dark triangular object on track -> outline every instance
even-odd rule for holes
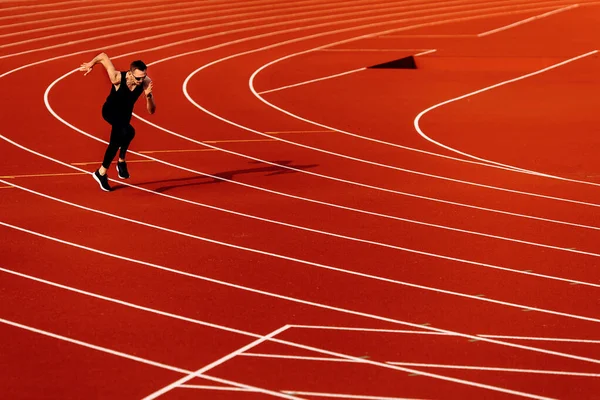
[[[373,69],[417,69],[415,60],[413,56],[409,56],[403,58],[372,66],[367,67]]]

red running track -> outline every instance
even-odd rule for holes
[[[3,93],[0,138],[0,257],[0,397],[10,399],[267,399],[410,399],[600,399],[600,247],[600,171],[595,100],[598,89],[600,3],[589,1],[366,1],[223,1],[19,1],[0,2],[0,83]],[[143,58],[155,83],[157,113],[148,117],[140,100],[133,123],[137,131],[128,156],[132,179],[121,182],[110,169],[114,192],[102,193],[89,174],[98,167],[110,132],[99,112],[110,86],[100,65],[86,78],[76,68],[104,50],[123,71],[133,59]],[[413,55],[417,69],[371,69],[367,67]]]

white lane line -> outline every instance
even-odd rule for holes
[[[301,117],[273,104],[269,102],[257,93],[254,87],[254,80],[259,73],[266,68],[274,64],[299,55],[321,50],[327,47],[336,46],[349,41],[345,40],[343,41],[287,55],[263,65],[254,72],[249,81],[250,89],[258,99],[268,106],[301,121],[354,137],[394,147],[439,157],[451,159],[455,161],[470,163],[492,167],[514,172],[532,174],[538,176],[553,177],[553,176],[533,172],[498,163],[494,163],[488,160],[478,158],[459,152],[458,153],[478,160],[481,162],[475,162],[441,155],[392,143],[359,135],[346,131],[342,130]],[[392,166],[384,165],[364,160],[359,161],[388,168],[397,169]],[[555,177],[553,178],[579,183],[586,183],[588,182],[556,177]],[[260,135],[263,133],[235,124],[234,125]],[[360,160],[339,154],[340,157],[353,159],[355,161]],[[416,171],[405,170],[399,169],[404,172],[417,173]],[[303,147],[314,148],[296,143],[297,146]],[[226,61],[229,58],[224,58],[216,62]],[[294,142],[278,139],[288,143],[294,143]],[[322,150],[321,151],[328,154],[333,154],[330,152]],[[238,54],[241,55],[250,54],[247,52]],[[223,119],[224,122],[233,123]],[[501,188],[495,188],[498,190],[504,190]],[[361,35],[358,39],[363,38]],[[352,41],[357,39],[349,39]],[[206,112],[208,110],[201,109]],[[215,116],[211,113],[210,115]]]
[[[350,74],[357,72],[364,71],[368,69],[367,67],[364,67],[356,69],[324,77],[305,81],[264,91],[258,92],[258,94],[264,94],[282,90],[300,86],[316,82],[330,79]],[[415,57],[422,56],[437,51],[436,49],[431,49],[427,50],[416,50],[414,51],[421,51],[413,56]],[[406,50],[388,50],[374,49],[370,51],[408,51]],[[351,52],[356,51],[369,51],[367,50],[345,50],[329,50],[332,51],[347,51]],[[324,49],[320,51],[327,51],[327,49]]]
[[[485,263],[437,254],[399,246],[348,236],[268,219],[217,207],[168,195],[141,187],[121,182],[123,185],[150,193],[155,194],[174,200],[223,212],[234,215],[253,219],[278,225],[346,240],[354,241],[405,252],[478,266],[535,277],[600,288],[600,284],[521,270]],[[476,234],[495,239],[530,245],[589,256],[600,257],[598,254],[569,249],[506,238],[480,233]],[[205,174],[198,171],[180,167],[149,156],[131,151],[132,154],[141,156],[163,164],[197,174],[229,182],[238,183],[219,177]],[[22,149],[70,168],[85,172],[81,169],[64,163],[28,149],[9,140],[0,135],[1,138]],[[475,233],[448,227],[403,219],[395,217],[396,220],[421,224],[427,226],[464,233]],[[88,136],[92,136],[71,126],[74,129]],[[329,203],[316,202],[324,205],[333,206]],[[313,202],[312,200],[290,196],[292,197]],[[242,185],[258,189],[260,188],[244,184]],[[63,122],[70,126],[67,122]]]
[[[587,184],[587,185],[600,186],[600,184],[596,183],[570,179],[529,170],[510,165],[505,164],[482,158],[461,151],[441,143],[431,138],[424,133],[420,126],[420,122],[424,115],[442,106],[489,91],[496,88],[526,79],[560,67],[570,63],[590,56],[598,53],[598,50],[594,50],[574,57],[533,72],[511,79],[462,95],[434,105],[420,112],[415,118],[413,123],[416,130],[424,139],[436,145],[451,151],[476,160],[508,168],[525,173],[543,177],[566,181]]]
[[[225,379],[203,374],[202,375],[198,375],[198,377],[208,380],[216,382],[227,385],[233,385],[243,389],[248,392],[259,392],[267,394],[271,396],[289,399],[303,400],[305,399],[295,396],[275,391],[273,391],[248,385]]]
[[[61,335],[26,325],[2,318],[0,318],[0,323],[15,327],[55,339],[67,342],[115,356],[160,368],[183,374],[193,374],[193,372],[133,355],[93,344]],[[203,375],[198,375],[198,377],[210,380],[225,382],[228,384],[244,388],[278,397],[290,399],[300,399],[302,398],[294,397],[265,389],[236,382]]]
[[[451,369],[460,370],[471,370],[482,371],[503,372],[509,373],[532,374],[566,376],[593,377],[595,378],[600,377],[600,374],[596,373],[590,373],[566,371],[546,370],[525,369],[515,368],[487,367],[483,366],[461,365],[435,364],[420,363],[400,362],[396,362],[388,361],[388,364],[412,367],[433,368]]]
[[[579,343],[596,344],[600,344],[600,340],[579,339],[573,338],[561,338],[539,337],[512,336],[500,335],[477,335],[485,338],[492,338],[514,340],[542,341],[560,342]]]
[[[11,185],[29,193],[73,207],[123,221],[143,226],[184,237],[251,253],[265,256],[313,267],[368,279],[426,291],[495,304],[528,311],[536,311],[547,314],[598,323],[600,319],[591,317],[524,305],[500,300],[443,289],[437,288],[360,272],[332,266],[261,250],[220,241],[149,223],[106,212],[67,201],[8,182],[0,180],[0,183]]]
[[[304,395],[314,397],[339,398],[345,399],[368,400],[424,400],[422,399],[409,398],[401,397],[388,397],[364,395],[334,393],[314,392],[294,390],[282,390],[281,393]],[[218,386],[202,385],[181,385],[180,388],[198,390],[234,391],[249,391],[247,390],[238,388]]]
[[[333,326],[303,325],[291,324],[289,328],[308,329],[339,330],[344,331],[374,332],[379,333],[395,333],[406,334],[429,335],[446,335],[442,333],[408,330],[381,329]],[[564,342],[600,344],[600,340],[579,339],[573,338],[562,338],[540,337],[516,336],[481,334],[475,336],[486,338],[507,339],[521,340],[540,341]],[[427,329],[427,327],[423,325],[422,329]]]
[[[67,342],[102,352],[123,358],[160,368],[183,374],[188,374],[192,372],[187,370],[154,361],[107,348],[57,334],[22,324],[2,318],[0,318],[0,323],[12,326],[55,339]]]
[[[52,286],[57,287],[80,294],[84,295],[140,310],[184,321],[196,324],[210,327],[260,339],[265,337],[261,335],[223,326],[189,318],[175,314],[169,313],[104,296],[63,285],[2,268],[2,271],[14,275]],[[281,344],[314,352],[326,354],[338,358],[351,360],[354,362],[378,366],[386,365],[354,357],[341,353],[333,352],[318,348],[278,339],[273,336],[267,339],[267,340]],[[419,371],[398,369],[406,372],[415,373],[420,375]],[[207,378],[207,375],[203,374],[199,377]],[[429,376],[435,378],[439,376],[434,374]],[[220,382],[224,384],[230,382]]]
[[[188,375],[183,377],[176,381],[158,390],[143,398],[143,400],[151,400],[155,399],[181,385],[193,379],[197,376],[203,375],[206,372],[230,360],[249,349],[253,348],[287,330],[288,326],[285,325],[260,338],[228,354]]]
[[[122,7],[133,7],[146,5],[145,9],[152,8],[163,8],[168,7],[168,5],[158,6],[148,6],[148,2],[143,0],[139,1],[132,1],[128,2],[115,3],[111,2],[107,4],[97,4],[89,6],[76,7],[65,9],[57,9],[33,12],[15,15],[3,16],[0,17],[0,21],[4,20],[31,17],[36,18],[35,23],[44,23],[56,20],[57,19],[49,20],[39,19],[40,16],[46,16],[53,14],[69,13],[71,18],[86,17],[96,15],[96,14],[81,14],[84,10],[103,9],[114,7],[120,8],[122,13]],[[101,13],[96,13],[98,14],[119,13],[119,9],[116,10],[108,11]],[[24,21],[21,23],[25,24],[32,23],[29,21]],[[173,6],[182,4],[186,3],[174,3]],[[0,29],[7,26],[0,25]]]
[[[186,21],[172,22],[177,18],[173,16],[147,19],[150,15],[173,13],[172,10],[148,14],[139,16],[145,18],[138,21],[128,21],[124,23],[108,25],[75,31],[71,31],[14,42],[3,44],[0,48],[12,47],[29,43],[86,33],[94,32],[123,27],[129,27],[127,33],[134,34],[146,32],[150,29],[156,30],[189,25],[199,25],[206,22],[213,21],[242,19],[238,21],[233,21],[221,25],[227,26],[244,25],[252,22],[265,21],[281,18],[281,15],[265,17],[265,9],[270,12],[277,13],[299,10],[319,9],[328,6],[314,0],[285,3],[289,6],[295,4],[303,4],[302,6],[292,7],[281,7],[273,10],[273,5],[232,8],[192,13],[195,10],[202,10],[215,7],[193,7],[188,9],[176,10],[181,18],[185,17]],[[293,14],[289,14],[286,16],[295,16],[317,14],[321,15],[324,11],[305,11]],[[104,35],[103,38],[113,37],[123,35],[123,31]],[[69,45],[87,42],[92,38],[68,42]],[[209,16],[210,15],[217,15],[217,16],[193,20],[187,20],[192,17]],[[366,8],[367,6],[342,7],[341,9],[357,9]],[[243,10],[263,10],[259,11],[232,14],[233,11],[238,12]],[[134,24],[142,24],[146,27],[133,30]],[[23,33],[18,32],[5,35],[0,35],[0,37],[12,36]],[[56,27],[39,28],[35,31],[55,29]],[[263,16],[262,18],[248,19],[250,16]],[[168,21],[168,24],[156,25],[162,21]],[[203,26],[203,31],[215,26]],[[15,53],[4,57],[19,55],[25,53]],[[318,2],[316,5],[308,7],[306,3],[310,4]],[[105,19],[114,23],[114,18]],[[93,24],[98,24],[100,20],[94,20]],[[34,52],[39,50],[32,49],[27,52]],[[152,23],[152,27],[147,27],[148,23]],[[76,25],[82,23],[74,23],[69,25]],[[87,26],[92,22],[86,21]],[[125,19],[129,17],[122,17],[118,19]],[[224,13],[227,15],[218,15]]]
[[[184,384],[179,386],[179,388],[184,389],[208,390],[225,391],[236,391],[251,392],[251,390],[241,388],[233,387],[220,386],[200,385]]]
[[[22,5],[10,7],[5,7],[0,10],[1,12],[29,9],[37,8],[52,7],[84,3],[93,1],[91,0],[76,0],[74,1],[69,1],[53,3],[40,4],[30,5]],[[1,3],[7,3],[12,1],[4,0],[0,2]],[[36,0],[29,0],[34,1]]]
[[[431,49],[429,50],[428,50],[418,53],[413,56],[418,57],[433,53],[437,51],[437,49]]]
[[[293,391],[285,390],[281,392],[308,396],[315,397],[336,398],[358,400],[425,400],[419,397],[419,399],[400,397],[384,397],[378,396],[360,395],[350,394],[328,393],[321,392],[299,391]]]
[[[347,9],[358,9],[364,11],[341,14],[332,14],[321,11],[317,11],[301,13],[297,13],[296,16],[317,14],[319,16],[308,19],[303,21],[312,21],[333,19],[355,15],[374,14],[380,12],[390,12],[398,9],[402,10],[407,7],[401,6],[382,8],[370,6],[354,6]],[[139,39],[126,42],[121,42],[120,46],[127,44],[144,42],[153,40],[158,37],[163,37],[195,32],[228,26],[233,26],[243,24],[247,24],[252,21],[242,19],[241,21],[233,21],[216,25],[210,25],[174,31],[158,35],[143,37]],[[41,48],[36,48],[0,56],[0,59],[10,58],[27,54],[79,44],[118,36],[122,36],[125,33],[121,32],[107,34],[99,36],[66,42]],[[285,21],[262,26],[252,26],[229,31],[222,31],[203,37],[221,37],[226,34],[255,30],[267,27],[291,25],[302,21],[297,20],[295,21]],[[404,15],[406,12],[386,15],[377,15],[373,17],[365,17],[356,21],[363,20],[387,18],[396,15]],[[255,22],[281,19],[281,15],[268,17],[254,19]],[[150,28],[146,27],[130,31],[127,33],[143,33],[155,27]],[[351,21],[337,20],[326,25],[346,24]],[[162,27],[178,26],[185,23],[178,22],[178,23],[163,25]],[[302,27],[293,29],[292,31],[309,29],[311,27]],[[198,23],[205,21],[204,18],[193,22]],[[387,23],[388,25],[397,21],[391,21]],[[196,41],[200,39],[198,37],[191,40]],[[302,10],[308,7],[301,7]],[[143,52],[140,50],[137,54]]]
[[[294,87],[305,85],[307,84],[325,80],[350,74],[361,71],[365,71],[367,68],[365,67],[356,69],[324,77],[305,81],[298,83],[280,87],[260,92],[258,93],[261,94],[270,93]]]
[[[579,7],[579,4],[575,4],[552,11],[525,19],[508,25],[491,30],[478,34],[477,37],[483,37],[513,28],[533,21],[553,15],[562,12],[573,9]]]
[[[0,221],[0,225],[52,241],[112,258],[187,277],[266,296],[318,308],[390,323],[408,326],[419,329],[426,329],[432,332],[471,339],[503,346],[582,361],[596,364],[600,364],[600,360],[549,350],[488,338],[484,338],[464,333],[427,326],[362,312],[327,305],[273,293],[218,280],[203,276],[174,269],[147,262],[110,253],[59,239]],[[295,343],[272,338],[271,341],[342,358],[353,359],[370,364],[369,360],[363,359]],[[166,316],[242,334],[243,331],[236,330],[183,317],[140,306],[132,305],[136,308]],[[76,289],[70,289],[77,292],[128,306],[132,304]],[[27,278],[29,276],[10,270],[12,274]],[[38,282],[45,283],[50,282],[31,277]],[[247,336],[260,336],[252,333],[246,333]],[[61,288],[68,288],[64,285],[60,285]],[[10,271],[3,268],[4,272]]]
[[[548,279],[595,287],[600,287],[600,284],[578,280],[553,276],[509,268],[486,263],[482,263],[403,247],[352,237],[281,222],[206,205],[196,202],[186,201],[189,203],[236,215],[293,228],[343,239],[366,243],[421,255],[466,263],[473,265]],[[395,218],[397,220],[463,233],[473,234],[490,238],[556,250],[579,254],[587,256],[600,257],[600,254],[525,241],[509,238],[503,238],[498,236],[459,230],[459,229],[410,220]],[[255,189],[262,190],[264,189],[249,185],[178,166],[144,154],[130,151],[132,154],[193,173],[249,187]],[[46,89],[45,102],[49,112],[65,125],[82,134],[106,144],[107,143],[75,127],[56,114],[49,104],[48,97],[50,91],[55,84],[71,73],[70,72],[56,80]],[[124,183],[128,186],[137,188],[152,193],[157,193],[147,189]],[[41,155],[49,160],[65,165],[63,162]],[[41,154],[17,145],[18,147],[37,155]],[[179,200],[181,198],[160,194],[172,199]],[[309,199],[289,196],[307,201],[316,202]],[[331,207],[331,203],[317,202]],[[283,195],[278,192],[268,191],[268,192]],[[205,142],[197,142],[202,145],[206,145]],[[70,164],[68,168],[73,168]],[[0,135],[1,138],[7,139]],[[11,141],[12,144],[18,145]]]
[[[516,373],[567,376],[594,377],[600,377],[600,374],[596,373],[565,371],[515,368],[491,367],[484,366],[462,365],[438,364],[405,362],[387,361],[387,364],[410,367],[433,368],[486,371]],[[239,356],[259,358],[305,361],[324,362],[359,363],[358,361],[331,357],[313,357],[281,354],[259,353],[245,352]]]

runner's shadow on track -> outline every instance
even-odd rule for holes
[[[266,173],[264,176],[272,176],[299,172],[283,167],[284,166],[300,170],[304,170],[316,167],[319,164],[297,165],[292,165],[292,161],[274,161],[272,162],[283,166],[264,165],[264,167],[243,169],[228,171],[212,174],[215,178],[202,176],[153,181],[141,182],[136,184],[141,186],[165,183],[171,184],[158,187],[154,191],[161,193],[177,188],[209,184],[222,183],[228,180],[234,180],[235,176],[243,174]],[[126,185],[113,188],[114,190],[126,188]],[[249,164],[262,164],[261,162],[253,161]]]

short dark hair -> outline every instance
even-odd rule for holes
[[[145,63],[143,61],[139,60],[134,60],[130,65],[130,70],[133,71],[136,69],[140,70],[141,71],[146,71],[147,67]]]

